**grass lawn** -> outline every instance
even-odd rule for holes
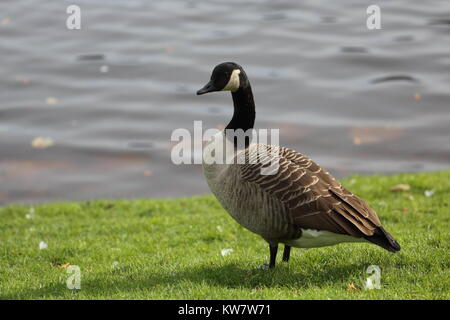
[[[293,249],[290,263],[281,263],[282,246],[279,253],[277,267],[271,271],[258,269],[261,264],[268,262],[268,247],[262,239],[239,226],[221,207],[213,196],[160,200],[111,201],[105,200],[84,202],[43,204],[35,207],[16,205],[0,208],[0,299],[266,299],[450,299],[449,266],[450,170],[433,173],[403,174],[391,176],[353,176],[342,181],[344,185],[367,201],[378,213],[384,226],[401,243],[402,249],[398,254],[392,254],[374,245],[352,243],[310,250]],[[365,271],[370,264],[381,268],[381,289],[365,290],[363,282],[369,275]],[[69,264],[79,266],[81,273],[81,290],[69,290],[66,285]],[[410,191],[391,192],[389,188],[398,184],[409,184]],[[234,249],[228,255],[222,256],[221,249]],[[45,249],[38,248],[41,241],[49,246]]]

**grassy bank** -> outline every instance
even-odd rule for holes
[[[275,270],[259,270],[259,266],[268,261],[268,250],[264,241],[235,223],[212,196],[165,200],[99,201],[72,203],[55,203],[36,206],[9,206],[0,209],[0,299],[60,299],[116,299],[120,298],[151,299],[430,299],[449,299],[449,266],[450,170],[436,173],[404,174],[389,176],[356,176],[343,180],[344,185],[367,201],[378,213],[385,227],[402,244],[402,250],[395,255],[371,244],[342,244],[338,246],[306,250],[294,249],[289,264],[279,262]],[[368,265],[378,265],[381,269],[381,289],[364,290],[363,281],[370,275],[365,272]],[[81,290],[69,290],[66,286],[68,265],[78,265],[81,272]],[[409,184],[410,190],[394,192],[389,189],[398,184]],[[229,255],[222,256],[221,249],[234,249]]]

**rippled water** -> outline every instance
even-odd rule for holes
[[[366,29],[366,9],[372,2],[358,0],[350,1],[217,1],[77,0],[82,12],[82,30],[66,30],[66,7],[74,1],[1,0],[0,8],[0,203],[102,198],[169,197],[209,192],[198,165],[176,166],[170,162],[170,134],[175,127],[192,129],[194,120],[204,120],[204,127],[223,126],[232,115],[231,98],[226,92],[197,97],[194,92],[206,83],[214,66],[221,61],[235,61],[244,66],[251,80],[257,106],[257,127],[280,128],[280,142],[309,156],[340,177],[355,173],[362,173],[436,170],[450,167],[450,1],[376,1],[381,8],[382,30]],[[40,149],[32,146],[32,140],[40,136],[55,144]]]

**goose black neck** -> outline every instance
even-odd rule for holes
[[[249,83],[246,87],[240,88],[236,91],[232,93],[233,102],[234,106],[234,111],[233,116],[231,120],[225,129],[229,129],[236,130],[241,129],[245,131],[253,128],[255,120],[255,107],[253,95],[252,90]]]

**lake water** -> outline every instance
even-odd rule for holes
[[[231,97],[226,92],[197,97],[194,92],[208,81],[212,68],[222,61],[236,61],[244,67],[251,81],[257,106],[257,128],[280,128],[280,143],[311,157],[338,177],[360,174],[426,171],[450,168],[450,4],[449,0],[409,1],[376,1],[381,8],[381,30],[369,30],[366,26],[366,9],[373,1],[273,1],[217,1],[79,0],[75,1],[1,0],[0,6],[0,204],[108,198],[165,197],[185,196],[209,192],[199,165],[175,165],[170,162],[171,132],[177,128],[193,129],[193,120],[203,120],[204,128],[224,126],[232,115]],[[75,2],[81,7],[81,30],[67,30],[66,25],[66,7]]]

